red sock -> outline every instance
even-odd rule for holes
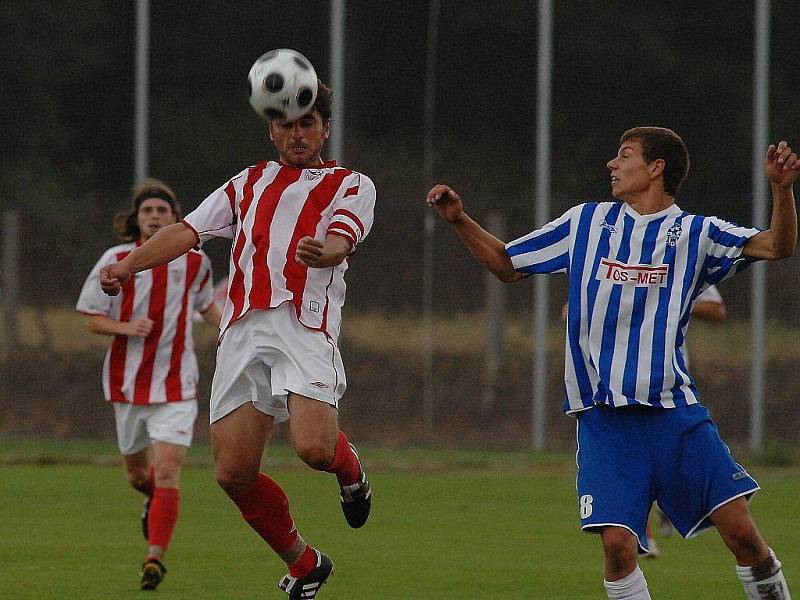
[[[148,544],[160,546],[166,550],[169,545],[178,518],[179,508],[179,490],[174,488],[164,488],[156,487],[153,493],[148,520],[149,535]]]
[[[299,537],[289,511],[288,498],[278,484],[264,474],[259,473],[253,485],[241,495],[231,499],[240,510],[244,519],[268,544],[276,553],[281,554],[292,548]]]
[[[307,545],[304,552],[297,561],[289,565],[289,572],[291,576],[300,579],[304,577],[316,567],[317,561],[317,555],[313,548],[309,545]]]
[[[350,485],[358,481],[361,475],[361,465],[356,455],[350,446],[347,436],[340,430],[338,433],[337,442],[335,447],[333,460],[326,470],[328,472],[335,473],[340,486]]]

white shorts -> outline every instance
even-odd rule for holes
[[[189,448],[192,441],[194,424],[198,411],[198,400],[184,400],[152,405],[138,405],[116,402],[112,403],[114,407],[118,442],[121,454],[126,455],[134,454],[150,446],[156,442],[164,442]]]
[[[327,403],[336,407],[346,388],[345,373],[338,347],[322,332],[308,329],[298,321],[293,305],[287,302],[276,308],[265,310],[252,310],[230,326],[224,334],[217,352],[217,359],[210,400],[210,422],[213,423],[247,402],[252,402],[256,409],[275,418],[276,423],[286,421],[290,417],[287,404],[288,393],[294,393]]]

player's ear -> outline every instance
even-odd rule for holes
[[[324,133],[324,138],[328,140],[330,133],[330,120],[327,120],[324,125],[323,129]]]
[[[651,178],[656,178],[664,173],[665,165],[665,161],[659,158],[654,160],[649,163],[649,167]]]

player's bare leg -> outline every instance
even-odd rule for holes
[[[289,411],[291,416],[290,423],[290,436],[292,444],[299,458],[312,468],[321,471],[326,469],[333,460],[338,433],[336,408],[332,405],[290,392],[288,400]]]
[[[171,539],[177,519],[179,507],[179,494],[181,467],[187,451],[186,447],[174,444],[162,442],[156,442],[153,446],[153,462],[155,486],[149,517],[149,528],[150,534],[148,556],[160,560],[167,548]]]
[[[149,539],[149,526],[148,522],[152,496],[155,488],[155,476],[152,461],[152,448],[148,447],[134,454],[123,456],[127,480],[132,487],[145,495],[145,497],[140,518],[141,522],[142,533],[145,540]]]
[[[146,534],[148,542],[148,553],[141,570],[141,590],[153,590],[161,583],[167,571],[162,561],[164,554],[168,548],[178,519],[180,499],[179,494],[180,474],[181,466],[187,450],[184,446],[163,442],[155,442],[150,453],[152,458],[151,471],[153,475],[153,487],[151,497],[145,504]]]
[[[737,562],[737,574],[741,581],[750,600],[790,600],[789,590],[782,571],[781,564],[761,536],[749,512],[746,499],[742,497],[727,503],[715,510],[710,516],[725,543],[734,555]]]
[[[636,537],[626,528],[614,526],[602,527],[601,536],[605,560],[605,579],[604,583],[608,598],[614,600],[651,600],[644,575],[637,564],[638,544]]]
[[[650,518],[649,517],[646,529],[647,542],[649,550],[649,552],[643,556],[649,558],[656,558],[660,553],[654,534],[652,526],[650,522]]]
[[[298,456],[311,467],[317,470],[335,473],[340,487],[341,506],[346,520],[351,527],[358,528],[366,524],[371,508],[371,488],[355,448],[339,428],[336,408],[332,405],[297,394],[291,393],[288,399],[291,417],[290,426],[290,434],[293,446]]]
[[[244,519],[281,558],[289,566],[291,585],[316,570],[321,555],[308,545],[298,533],[289,510],[288,498],[278,484],[260,471],[262,455],[271,437],[274,425],[274,418],[261,412],[247,402],[211,425],[211,433],[217,482],[240,510]]]
[[[151,467],[152,461],[152,452],[151,448],[146,448],[136,453],[123,456],[124,467],[126,472],[126,476],[129,483],[133,488],[148,496],[152,496],[154,481],[154,474]]]

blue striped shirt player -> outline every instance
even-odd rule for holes
[[[565,353],[565,411],[577,418],[577,502],[582,532],[600,534],[605,560],[604,586],[609,600],[650,600],[647,582],[636,558],[650,550],[645,527],[654,500],[686,539],[715,527],[736,560],[737,575],[749,600],[791,600],[780,562],[758,532],[747,505],[760,486],[733,458],[709,413],[688,370],[685,342],[693,305],[703,291],[738,273],[755,260],[777,260],[792,255],[797,242],[797,215],[792,186],[800,171],[799,158],[784,141],[767,149],[764,165],[772,189],[773,211],[769,229],[763,231],[684,211],[674,199],[689,170],[689,156],[682,139],[670,129],[642,126],[623,133],[617,155],[607,163],[614,201],[579,204],[544,226],[505,245],[467,215],[458,192],[440,183],[428,192],[427,201],[452,228],[473,256],[503,282],[511,283],[535,274],[566,273],[569,283]]]
[[[591,408],[596,404],[619,406],[638,404],[668,408],[697,403],[700,397],[684,358],[685,335],[693,302],[705,289],[737,273],[753,261],[742,256],[743,245],[760,230],[741,227],[718,218],[690,214],[674,205],[653,214],[641,215],[623,201],[580,204],[543,227],[505,245],[515,270],[525,274],[566,273],[570,281],[566,338],[564,411],[571,413]]]

